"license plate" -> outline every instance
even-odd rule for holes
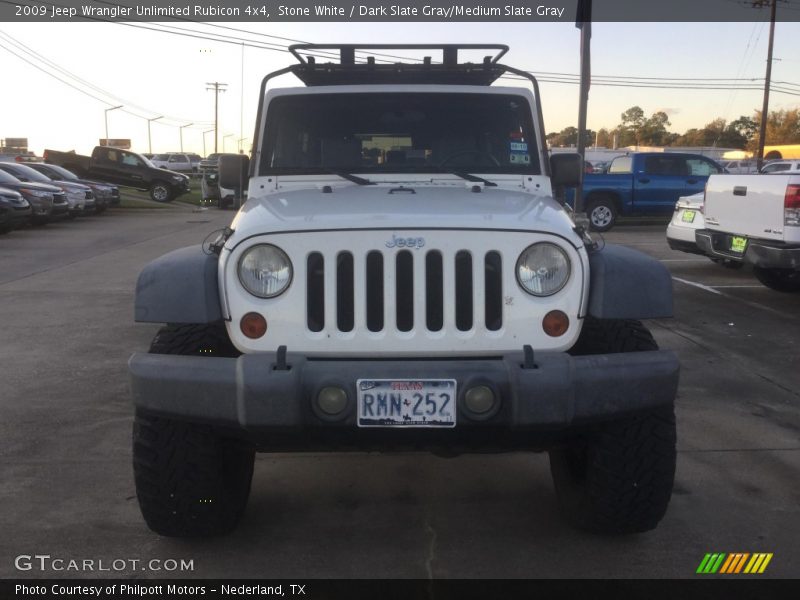
[[[456,426],[456,380],[436,380],[426,379],[420,380],[358,379],[357,385],[358,427],[430,427],[451,428]]]
[[[682,221],[688,223],[693,223],[693,222],[695,218],[696,211],[692,210],[684,210],[684,211],[681,218]]]
[[[733,236],[730,239],[730,251],[738,253],[742,253],[745,251],[747,243],[747,238],[743,237]]]

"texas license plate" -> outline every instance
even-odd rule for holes
[[[420,380],[358,379],[357,387],[358,427],[430,427],[451,428],[456,426],[456,380],[436,380],[426,379]]]
[[[696,211],[692,210],[684,210],[684,211],[681,218],[683,222],[689,223],[693,223],[693,222],[695,218]]]
[[[747,243],[747,238],[743,237],[735,236],[730,237],[730,251],[738,253],[742,253],[745,251]]]

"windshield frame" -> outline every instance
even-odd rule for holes
[[[452,85],[445,86],[437,85],[365,85],[361,86],[322,86],[310,88],[291,88],[273,89],[266,93],[257,129],[259,142],[251,169],[251,176],[288,176],[321,175],[330,173],[331,167],[317,165],[308,167],[271,166],[268,161],[269,145],[274,143],[277,135],[270,129],[276,118],[272,103],[280,99],[284,102],[287,97],[307,97],[315,95],[392,96],[404,95],[422,97],[426,95],[483,96],[503,96],[521,101],[524,105],[518,111],[519,122],[529,151],[529,163],[513,167],[509,161],[497,165],[469,164],[454,160],[453,165],[430,163],[377,168],[371,165],[335,166],[338,170],[362,174],[370,177],[386,175],[422,175],[453,174],[454,171],[492,175],[535,176],[547,176],[550,166],[543,161],[547,155],[538,108],[537,97],[528,89],[521,87],[495,87]],[[355,130],[354,134],[364,133]]]

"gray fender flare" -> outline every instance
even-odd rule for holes
[[[595,318],[608,319],[645,319],[673,317],[673,296],[671,275],[665,266],[657,260],[638,251],[622,246],[608,244],[599,251],[589,252],[590,286],[588,313]]]
[[[218,321],[222,318],[219,296],[218,279],[218,255],[204,253],[200,244],[175,250],[156,259],[145,266],[137,280],[135,299],[135,321],[140,322],[167,323],[208,323]]]

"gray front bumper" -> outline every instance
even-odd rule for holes
[[[178,419],[192,420],[245,430],[283,432],[315,428],[356,430],[356,379],[456,379],[458,395],[458,431],[495,427],[511,430],[546,428],[559,429],[675,403],[680,364],[671,350],[573,357],[567,354],[543,354],[535,357],[536,368],[523,368],[523,353],[512,353],[498,359],[416,360],[324,360],[288,354],[288,370],[276,370],[277,356],[273,353],[243,355],[238,358],[223,358],[146,354],[134,354],[129,361],[134,403],[138,409]],[[311,407],[320,389],[327,386],[340,386],[348,392],[349,404],[340,419],[320,418]],[[500,409],[489,418],[470,414],[464,404],[464,391],[475,385],[489,385],[500,398]]]

